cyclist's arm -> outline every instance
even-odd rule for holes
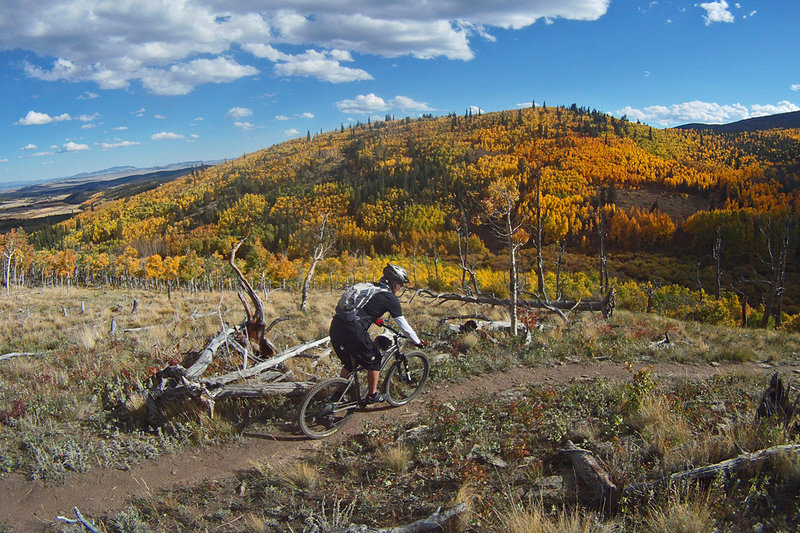
[[[399,326],[403,334],[411,340],[415,344],[419,345],[421,342],[419,338],[404,316],[399,316],[393,317],[396,322]]]

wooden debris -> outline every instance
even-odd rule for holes
[[[75,524],[79,523],[85,527],[89,531],[93,533],[100,533],[100,531],[90,522],[84,518],[77,507],[74,507],[73,510],[75,512],[77,519],[70,519],[62,516],[58,516],[57,520],[65,522],[69,524]]]
[[[587,300],[571,301],[557,300],[545,302],[540,299],[535,300],[518,300],[517,305],[521,307],[545,309],[555,312],[559,312],[563,317],[563,311],[598,311],[602,313],[605,319],[611,317],[615,306],[615,289],[611,288],[601,300]],[[510,300],[502,299],[487,295],[469,295],[453,293],[445,293],[437,294],[425,288],[416,292],[414,297],[419,296],[433,299],[441,303],[449,301],[455,301],[496,306],[509,307]]]
[[[432,514],[426,518],[420,519],[410,524],[384,528],[374,528],[364,525],[350,525],[344,529],[336,530],[331,530],[327,528],[322,528],[318,525],[314,525],[304,531],[304,533],[419,533],[437,530],[441,528],[447,522],[451,519],[463,513],[467,510],[467,503],[461,503],[447,509],[438,509]]]
[[[1,361],[18,357],[33,357],[45,354],[43,352],[15,352],[11,353],[0,355],[0,361]]]
[[[594,457],[591,451],[576,447],[572,441],[567,441],[565,448],[560,450],[563,453],[567,454],[578,476],[590,489],[595,500],[605,509],[614,509],[618,503],[620,498],[620,492],[607,473]]]
[[[201,377],[211,364],[218,349],[225,344],[233,346],[242,353],[245,362],[246,348],[239,345],[235,339],[239,330],[233,327],[226,327],[216,335],[199,355],[196,361],[187,369],[180,365],[169,366],[156,373],[147,396],[148,420],[151,425],[158,426],[164,423],[169,417],[168,413],[180,402],[188,401],[195,406],[207,411],[210,417],[214,417],[215,401],[223,398],[260,398],[271,395],[297,393],[307,389],[311,384],[307,381],[285,381],[292,373],[277,370],[278,365],[293,357],[304,355],[309,350],[323,346],[330,342],[328,337],[296,346],[248,368],[244,368],[222,375],[205,378]],[[251,380],[247,383],[240,383],[244,380]]]
[[[800,445],[780,445],[750,453],[746,453],[719,463],[701,467],[683,472],[675,473],[669,476],[655,481],[629,484],[625,486],[622,492],[623,497],[634,496],[648,496],[653,492],[661,487],[685,481],[705,481],[713,479],[719,476],[730,476],[760,468],[767,464],[772,462],[781,455],[800,455]]]
[[[800,402],[800,393],[792,403],[789,396],[791,387],[788,383],[785,387],[782,379],[776,371],[771,377],[769,385],[762,395],[760,403],[756,413],[756,420],[765,417],[777,416],[779,420],[783,421],[786,428],[798,410],[798,402]]]

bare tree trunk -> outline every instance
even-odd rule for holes
[[[536,194],[537,198],[536,211],[537,220],[535,229],[536,233],[537,263],[536,273],[537,277],[538,292],[545,302],[549,301],[545,289],[544,275],[543,248],[543,232],[544,232],[541,208],[541,174],[538,168],[536,170]]]
[[[16,250],[12,250],[10,253],[6,254],[5,282],[6,294],[9,295],[10,293],[10,271],[11,261],[14,254]]]
[[[601,206],[598,210],[598,223],[599,245],[599,252],[600,270],[599,274],[600,278],[600,293],[604,292],[608,287],[607,256],[605,246],[605,240],[606,234],[605,225],[605,221]]]
[[[566,238],[558,243],[558,253],[556,263],[556,292],[555,299],[560,301],[563,297],[563,290],[561,286],[561,273],[563,258],[565,252],[566,246]]]
[[[313,277],[316,266],[319,260],[317,250],[315,250],[311,265],[304,279],[302,287],[302,292],[300,308],[301,311],[305,312],[307,308],[307,304],[310,282]]]
[[[509,277],[510,303],[509,307],[512,333],[516,336],[518,331],[518,318],[517,314],[518,298],[518,281],[517,246],[513,240],[513,229],[510,209],[506,216],[506,226],[509,237]]]
[[[721,265],[722,243],[721,228],[717,226],[716,234],[717,234],[713,250],[713,257],[715,261],[716,285],[715,297],[720,300],[721,294],[721,279],[722,269]]]

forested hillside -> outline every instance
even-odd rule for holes
[[[533,106],[529,108],[498,112],[369,122],[286,142],[186,176],[136,196],[103,203],[88,199],[80,215],[32,236],[17,231],[5,235],[7,276],[44,283],[65,278],[94,282],[123,282],[136,278],[171,283],[212,283],[226,277],[225,262],[234,242],[250,233],[239,254],[245,274],[270,285],[298,282],[317,264],[316,281],[333,284],[353,278],[358,257],[366,278],[386,255],[412,268],[416,284],[440,290],[477,290],[501,295],[508,290],[508,259],[519,253],[523,289],[556,296],[584,297],[615,282],[637,281],[636,294],[651,295],[672,282],[700,292],[735,298],[734,309],[745,298],[755,312],[762,305],[765,326],[770,315],[779,323],[782,311],[798,312],[796,212],[800,203],[800,129],[734,133],[656,129],[585,108]]]

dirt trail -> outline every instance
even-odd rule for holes
[[[323,442],[306,440],[295,427],[274,428],[270,433],[247,433],[240,443],[229,444],[215,449],[203,448],[166,456],[133,467],[126,471],[107,468],[94,468],[84,474],[71,474],[63,484],[47,484],[27,481],[22,475],[14,474],[0,480],[0,524],[10,525],[15,532],[58,531],[57,515],[75,518],[71,508],[76,507],[87,517],[122,508],[130,497],[146,497],[162,489],[194,484],[203,480],[225,478],[237,471],[246,470],[258,462],[277,462],[291,461],[316,450]],[[355,414],[356,418],[344,431],[329,438],[334,441],[359,431],[366,420],[375,424],[390,416],[394,421],[414,419],[428,402],[455,401],[506,390],[522,384],[533,383],[557,385],[577,380],[600,378],[628,379],[631,375],[623,364],[605,361],[582,363],[558,365],[550,367],[520,368],[470,379],[459,383],[441,383],[427,390],[414,402],[398,408],[379,408]],[[719,374],[789,372],[798,367],[773,367],[755,364],[705,365],[669,363],[652,364],[654,374],[661,378],[680,377],[704,378]],[[649,366],[636,363],[635,368]]]

